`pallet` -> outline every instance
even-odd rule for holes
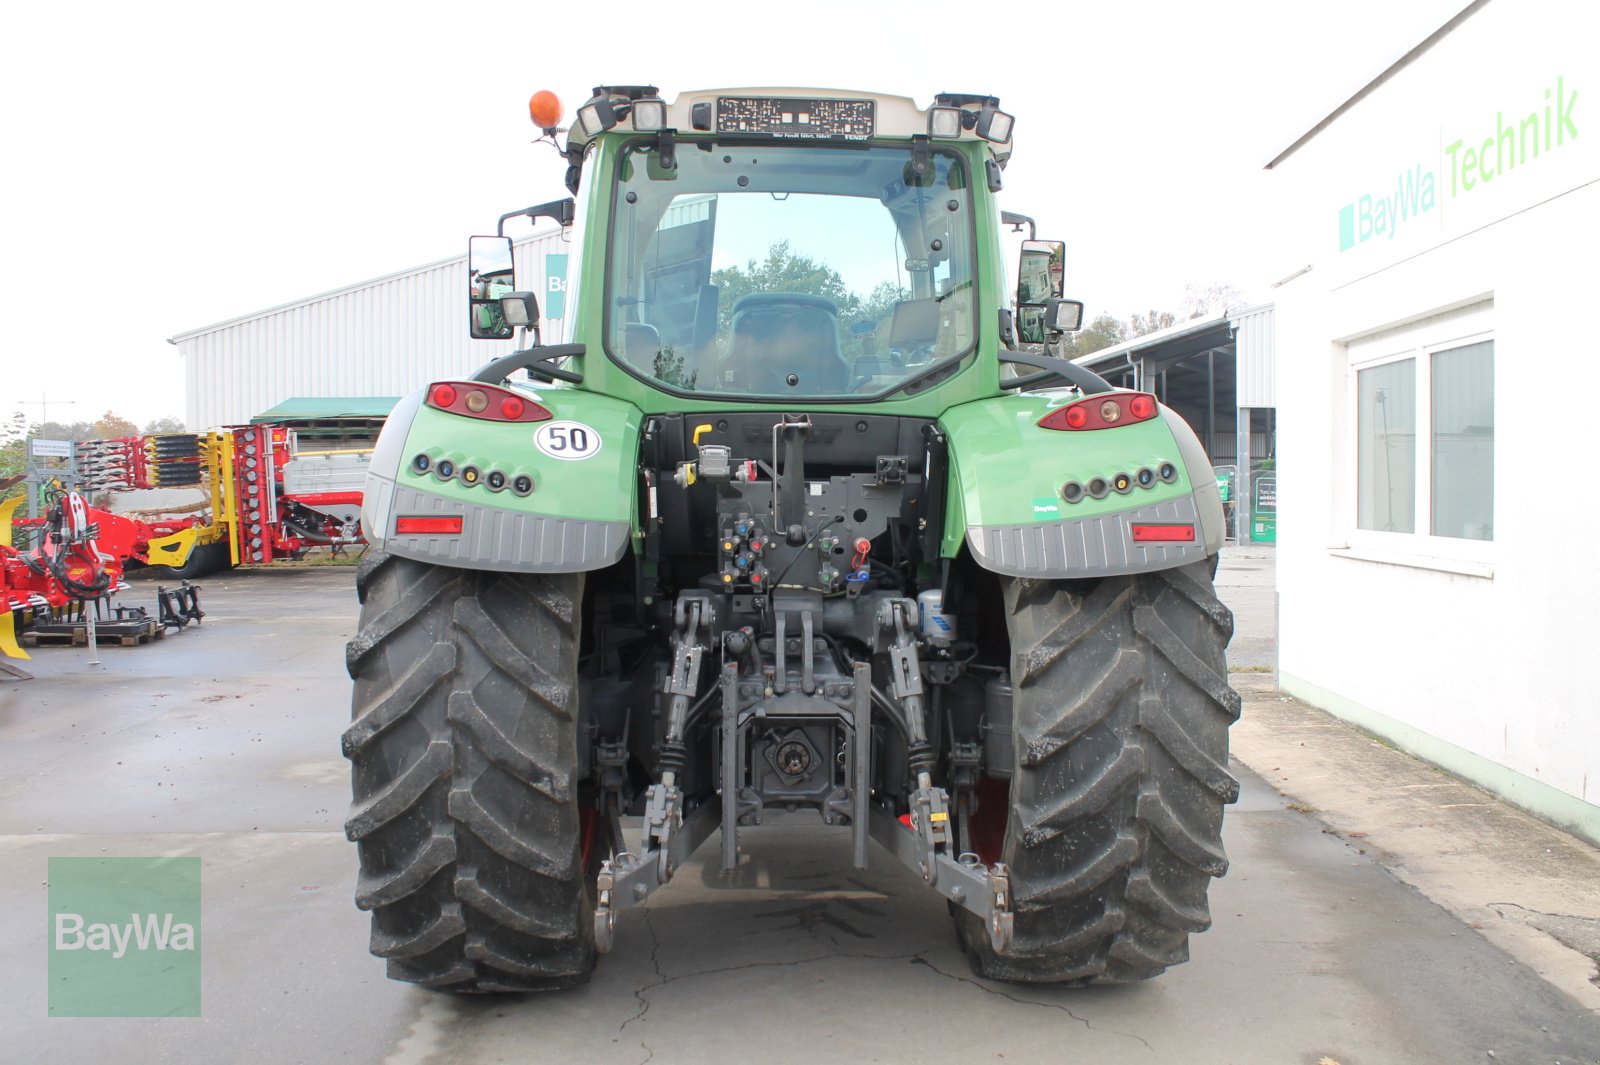
[[[98,645],[131,647],[147,644],[164,636],[164,631],[153,619],[142,617],[97,622],[96,641]],[[41,622],[20,633],[21,643],[27,647],[69,646],[82,647],[88,645],[88,626],[82,622]]]

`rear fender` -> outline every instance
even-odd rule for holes
[[[552,418],[538,422],[496,422],[428,407],[423,389],[402,399],[389,417],[372,454],[363,494],[362,517],[364,536],[377,547],[397,555],[450,566],[506,572],[578,572],[606,567],[622,558],[636,524],[639,411],[630,404],[568,387],[517,391],[551,411]],[[460,516],[461,532],[399,533],[395,523],[403,518]],[[512,486],[522,475],[531,479],[532,490],[520,495]],[[505,476],[505,486],[497,491],[489,486],[494,471]],[[439,475],[446,461],[452,476]],[[478,473],[469,483],[465,470]],[[459,389],[478,387],[460,381]]]
[[[1056,579],[1097,577],[1160,570],[1188,564],[1219,552],[1225,532],[1221,499],[1204,450],[1189,425],[1164,405],[1154,419],[1095,430],[1067,431],[1040,428],[1038,421],[1057,407],[1081,397],[1076,393],[1052,392],[1015,395],[977,401],[948,411],[940,422],[949,438],[950,480],[942,555],[954,558],[963,543],[981,566],[1005,575]],[[1062,490],[1069,481],[1087,486],[1097,477],[1111,484],[1119,473],[1136,480],[1129,490],[1069,503]],[[1134,524],[1192,525],[1194,539],[1186,542],[1135,543],[1132,530]],[[1136,483],[1140,470],[1157,471],[1170,462],[1175,478],[1143,488]],[[1106,399],[1130,394],[1120,391],[1106,394]]]

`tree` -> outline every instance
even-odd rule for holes
[[[1128,339],[1128,325],[1109,315],[1103,313],[1079,331],[1068,335],[1062,346],[1062,355],[1066,358],[1074,358],[1122,343]]]
[[[108,410],[104,415],[93,424],[94,436],[99,439],[113,439],[139,435],[139,430],[136,424]]]
[[[81,441],[95,439],[96,435],[93,423],[82,421],[67,423],[48,421],[30,427],[27,433],[28,437],[55,440]]]
[[[145,426],[143,432],[149,435],[179,433],[187,432],[185,424],[180,418],[170,415],[153,419]]]
[[[1222,282],[1213,282],[1203,285],[1191,283],[1187,286],[1179,309],[1185,319],[1193,319],[1221,314],[1230,309],[1237,309],[1243,305],[1244,298],[1237,288],[1231,284]]]
[[[1130,327],[1132,337],[1140,337],[1172,326],[1177,320],[1175,315],[1169,311],[1158,311],[1152,308],[1147,315],[1136,312],[1131,316]]]

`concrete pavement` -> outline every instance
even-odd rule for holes
[[[1600,1063],[1600,1021],[1573,965],[1532,953],[1532,942],[1573,955],[1537,926],[1587,928],[1585,896],[1567,886],[1595,861],[1594,851],[1489,802],[1472,808],[1450,790],[1409,785],[1450,783],[1320,714],[1279,700],[1265,672],[1235,673],[1248,705],[1234,734],[1243,794],[1224,826],[1232,871],[1212,887],[1213,929],[1194,938],[1192,961],[1145,985],[1083,992],[978,981],[959,954],[941,901],[877,849],[865,874],[849,868],[847,837],[799,815],[743,837],[750,857],[735,873],[720,873],[713,842],[645,907],[622,913],[616,945],[588,987],[563,995],[461,1000],[390,982],[366,951],[366,917],[352,906],[355,851],[341,836],[348,777],[336,743],[349,711],[341,648],[356,615],[348,570],[264,570],[207,581],[207,623],[149,648],[102,650],[103,667],[87,667],[82,651],[38,651],[33,682],[0,682],[0,1058],[16,1060],[461,1062],[470,1061],[732,1062],[1010,1060],[1338,1065],[1454,1065],[1459,1062]],[[45,1009],[46,858],[95,854],[199,855],[204,865],[203,1011],[198,1019],[48,1019]],[[1219,587],[1240,614],[1235,667],[1270,667],[1270,575],[1270,554],[1248,548],[1225,561]],[[1452,818],[1487,810],[1470,830]]]

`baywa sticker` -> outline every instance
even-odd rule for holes
[[[1035,520],[1052,520],[1060,517],[1060,508],[1056,500],[1050,497],[1039,497],[1033,499],[1032,504],[1033,516]]]
[[[580,422],[568,420],[546,422],[536,430],[534,440],[539,450],[549,457],[562,460],[578,460],[590,458],[601,450],[603,442],[600,433],[592,427]]]

